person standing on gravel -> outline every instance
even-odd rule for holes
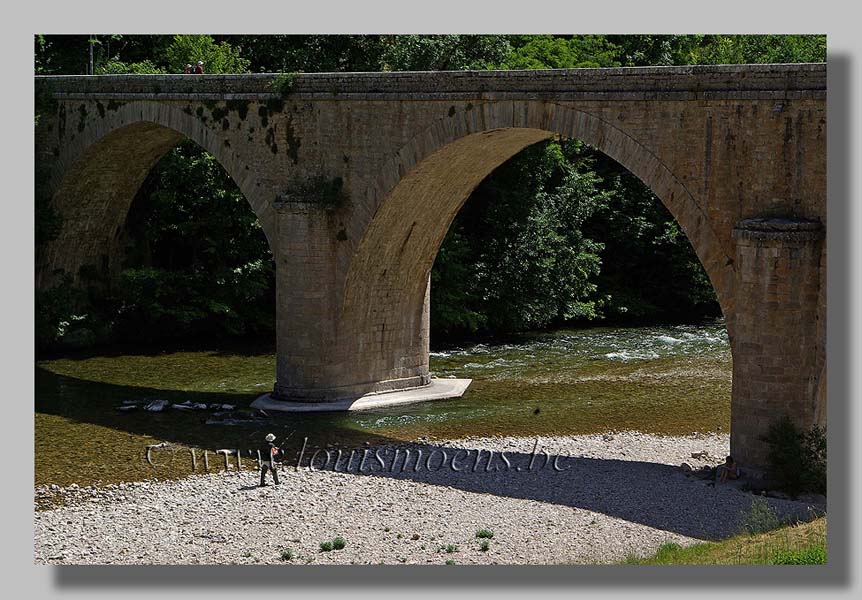
[[[278,476],[276,466],[276,460],[281,450],[274,443],[276,437],[273,433],[268,433],[265,438],[266,442],[259,450],[261,468],[260,477],[260,487],[266,486],[265,477],[267,470],[271,471],[273,480],[275,485],[279,484]]]

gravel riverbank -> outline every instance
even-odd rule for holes
[[[574,563],[614,562],[631,553],[646,555],[668,540],[682,544],[730,536],[738,530],[740,513],[747,510],[755,496],[730,486],[712,486],[679,473],[680,462],[696,467],[720,462],[729,449],[728,435],[707,434],[673,437],[626,432],[595,435],[531,438],[472,438],[360,449],[351,464],[317,455],[312,470],[290,466],[283,467],[280,486],[257,487],[258,475],[254,470],[191,476],[177,481],[143,482],[98,488],[38,488],[36,498],[62,496],[65,506],[35,512],[35,562],[41,564],[380,564],[407,564]],[[807,503],[771,498],[767,500],[781,518],[809,520],[811,511]],[[321,551],[320,544],[340,536],[347,542],[342,550]],[[482,528],[494,532],[485,551],[475,533]]]

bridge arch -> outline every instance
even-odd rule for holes
[[[76,127],[59,122],[61,143],[51,170],[48,185],[54,207],[62,219],[59,235],[48,244],[42,257],[37,285],[48,286],[61,271],[76,277],[81,266],[88,264],[98,267],[112,260],[116,254],[119,234],[135,195],[149,173],[162,157],[184,139],[192,140],[215,158],[237,185],[258,218],[271,249],[273,245],[274,216],[268,203],[263,199],[255,174],[219,135],[217,131],[192,114],[171,104],[143,101],[131,101],[109,109],[96,109],[91,102],[61,106],[61,111],[90,107],[91,117]]]
[[[435,256],[453,220],[474,188],[493,170],[527,146],[555,135],[579,139],[603,152],[641,179],[662,201],[687,236],[710,279],[732,336],[734,268],[733,249],[723,247],[700,206],[685,185],[648,146],[614,125],[586,111],[551,102],[527,101],[483,104],[440,119],[414,137],[391,157],[369,190],[361,230],[356,232],[358,243],[344,280],[342,307],[342,334],[358,340],[360,355],[368,358],[367,374],[378,380],[427,378],[429,317],[428,310],[428,281]]]

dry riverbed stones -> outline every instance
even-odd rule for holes
[[[619,561],[630,554],[649,554],[665,541],[685,544],[732,535],[755,497],[732,486],[709,487],[679,473],[678,465],[700,451],[716,457],[728,453],[728,435],[704,434],[675,437],[616,431],[610,434],[530,438],[473,438],[400,444],[399,449],[425,452],[403,468],[369,459],[370,470],[283,468],[280,485],[258,488],[256,471],[233,471],[169,481],[82,487],[47,486],[36,489],[36,502],[61,499],[64,506],[35,512],[35,562],[55,564],[403,564],[586,563]],[[777,498],[766,498],[780,519],[809,519],[814,515],[808,504]],[[369,455],[392,456],[396,447],[368,446]],[[448,467],[435,468],[440,458],[424,461],[436,449],[435,457],[448,456]],[[451,461],[457,454],[461,468],[453,471]],[[474,469],[473,459],[480,451],[483,458]]]

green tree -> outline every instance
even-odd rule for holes
[[[726,36],[713,35],[704,37],[703,43],[693,51],[692,61],[699,64],[803,63],[826,61],[826,35],[754,35]]]
[[[381,57],[380,71],[419,71],[442,70],[486,69],[505,60],[511,49],[507,36],[475,35],[397,35],[387,39]]]
[[[103,310],[116,315],[119,335],[135,336],[143,332],[153,338],[223,332],[235,336],[272,330],[274,314],[274,264],[260,223],[236,185],[213,157],[191,142],[185,142],[164,157],[145,182],[134,201],[127,222],[126,266],[121,275],[121,284],[115,287]]]
[[[618,60],[625,66],[662,66],[696,64],[697,49],[702,43],[704,35],[610,35],[609,40],[617,46],[619,50]]]
[[[593,35],[564,37],[547,35],[519,36],[513,49],[499,68],[514,69],[579,68],[620,67],[619,56],[620,48],[608,40],[606,36]]]
[[[583,235],[582,226],[604,194],[597,189],[598,180],[595,175],[569,160],[579,147],[579,142],[548,142],[534,145],[500,167],[479,186],[456,219],[435,262],[435,268],[442,276],[432,276],[432,323],[437,331],[451,332],[461,330],[518,331],[576,319],[596,317],[597,307],[593,278],[599,273],[601,245]],[[454,300],[461,302],[460,308],[450,303]],[[453,272],[460,274],[458,278],[448,277]]]
[[[249,69],[250,61],[240,55],[240,49],[225,41],[218,43],[209,35],[175,35],[170,43],[163,51],[162,60],[169,72],[182,73],[186,64],[195,64],[199,61],[203,61],[206,73],[217,74],[246,73]]]
[[[720,314],[713,288],[689,241],[671,214],[647,186],[615,161],[596,151],[585,147],[583,151],[595,171],[601,178],[600,189],[606,192],[583,227],[585,234],[603,244],[602,269],[595,282],[605,299],[602,316],[618,319],[633,320],[690,320]]]
[[[380,71],[381,55],[387,42],[386,36],[371,35],[367,36],[343,35],[265,35],[255,36],[239,35],[237,36],[225,36],[223,40],[242,50],[242,55],[250,61],[249,69],[254,72],[328,72],[351,71]]]

